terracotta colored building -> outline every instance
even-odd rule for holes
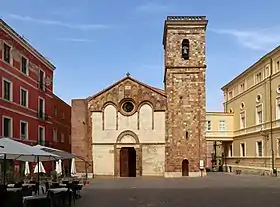
[[[119,176],[123,177],[144,176],[162,176],[166,177],[197,176],[205,175],[204,170],[207,156],[206,151],[205,126],[206,113],[205,108],[205,74],[206,68],[205,41],[207,21],[205,17],[197,16],[168,16],[165,22],[163,43],[165,62],[164,67],[165,73],[163,78],[165,87],[160,89],[147,85],[133,78],[129,75],[100,92],[88,98],[72,100],[72,152],[86,158],[93,166],[87,170],[93,176]],[[85,174],[84,164],[77,161],[77,171]]]
[[[0,136],[12,137],[26,143],[33,145],[38,143],[44,145],[54,147],[68,151],[71,150],[70,144],[71,114],[71,107],[53,93],[53,73],[56,67],[44,57],[24,39],[2,20],[0,20],[0,79],[1,83],[0,98]]]

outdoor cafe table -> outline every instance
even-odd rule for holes
[[[40,204],[40,207],[50,206],[49,203],[47,195],[46,194],[44,195],[39,195],[31,196],[27,196],[23,197],[22,201],[23,207],[35,206],[39,206]]]
[[[68,190],[68,188],[52,188],[48,190],[52,192],[54,193],[67,192]],[[71,188],[70,191],[72,191]]]
[[[7,188],[7,192],[14,192],[21,191],[23,189],[21,188]]]

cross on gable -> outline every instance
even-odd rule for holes
[[[130,75],[129,71],[128,73],[127,71],[126,76],[129,77]]]

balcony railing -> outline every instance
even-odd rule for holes
[[[221,131],[223,130],[218,131],[210,130],[206,130],[206,140],[211,141],[231,141],[233,138],[233,134],[234,132],[230,130],[225,130]]]
[[[46,84],[44,82],[40,81],[38,83],[38,87],[41,91],[45,91],[46,87]]]
[[[269,130],[271,127],[271,122],[266,122],[264,123],[248,127],[243,129],[237,130],[234,132],[234,136],[239,136],[247,134],[259,132]],[[276,120],[272,121],[272,129],[279,128],[280,126],[280,120]]]
[[[39,111],[37,115],[38,118],[42,120],[48,120],[48,115],[44,113],[41,111]]]
[[[50,145],[50,143],[48,141],[42,140],[39,139],[38,142],[39,145],[49,147]]]

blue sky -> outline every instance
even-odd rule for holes
[[[280,26],[278,20],[280,2],[276,0],[267,0],[265,5],[270,5],[264,7],[263,1],[255,0],[254,2],[237,0],[227,2],[220,0],[213,1],[203,0],[197,1],[175,0],[104,0],[100,1],[90,0],[25,0],[11,0],[7,1],[1,0],[0,17],[23,36],[56,66],[54,92],[68,103],[73,98],[85,98],[99,91],[123,77],[130,71],[131,76],[150,85],[163,88],[163,51],[162,40],[164,21],[167,15],[206,15],[209,21],[207,33],[207,111],[213,111],[222,110],[223,95],[220,88],[256,61],[263,55],[279,45],[280,39]]]

